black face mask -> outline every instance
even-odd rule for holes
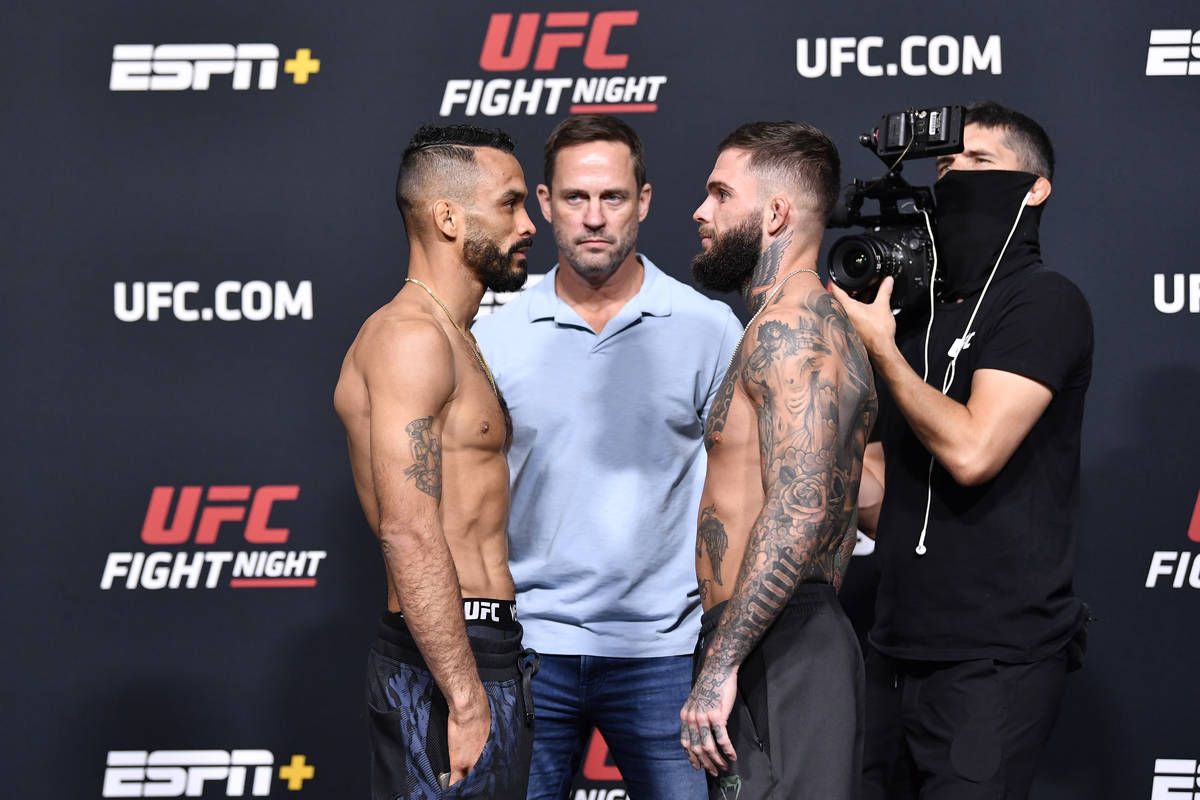
[[[986,283],[1016,218],[1024,197],[1037,180],[1037,176],[1028,172],[996,170],[951,170],[935,183],[936,209],[936,236],[942,297],[948,299],[967,296],[979,290]],[[1040,260],[1038,233],[1042,206],[1025,207],[997,272],[998,279]]]

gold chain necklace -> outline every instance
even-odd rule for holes
[[[411,278],[406,278],[404,283],[412,283],[423,289],[442,309],[453,326],[471,348],[487,378],[496,397],[502,409],[505,407],[493,375],[478,345],[456,321],[446,305],[426,284],[419,280]]]
[[[786,275],[771,291],[745,327],[731,356],[727,368],[727,373],[731,369],[740,352],[740,348],[747,333],[759,316],[765,309],[775,295],[791,277],[802,272],[808,272],[816,276],[820,281],[820,275],[814,270],[805,268],[796,270]]]

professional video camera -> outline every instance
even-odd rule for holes
[[[869,229],[865,233],[841,237],[833,245],[827,258],[830,278],[850,295],[864,302],[872,302],[881,279],[889,275],[895,277],[891,303],[893,310],[912,306],[929,295],[932,267],[932,243],[929,233],[934,207],[932,188],[910,185],[901,175],[902,161],[962,152],[963,108],[958,105],[924,109],[913,109],[885,114],[876,130],[859,136],[859,143],[875,152],[889,169],[883,176],[869,180],[854,179],[831,214],[828,228],[859,226]],[[865,199],[878,200],[878,215],[862,215],[862,206]]]

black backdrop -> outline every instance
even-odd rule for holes
[[[2,13],[4,189],[0,196],[5,399],[3,622],[10,643],[0,661],[6,796],[92,798],[158,791],[161,796],[257,796],[287,793],[289,776],[305,797],[362,796],[367,786],[361,671],[385,585],[376,547],[357,507],[331,393],[342,356],[362,320],[401,286],[407,250],[391,190],[400,151],[419,122],[442,119],[503,126],[515,136],[531,189],[540,179],[540,145],[551,125],[594,93],[621,106],[646,142],[654,200],[639,246],[669,272],[684,279],[697,241],[692,219],[719,137],[747,119],[800,118],[823,126],[843,149],[845,177],[878,175],[881,165],[853,142],[884,110],[995,98],[1043,122],[1058,147],[1059,167],[1042,237],[1047,261],[1082,287],[1096,316],[1096,364],[1085,424],[1083,517],[1078,588],[1098,615],[1087,669],[1075,675],[1034,795],[1040,798],[1198,798],[1194,613],[1200,585],[1196,406],[1200,272],[1193,249],[1200,112],[1200,17],[1193,3],[1062,2],[797,4],[692,2],[593,7],[582,4],[231,2],[129,2],[9,4]],[[492,14],[511,14],[518,41],[481,60]],[[544,273],[555,256],[543,223],[530,263]],[[577,798],[623,798],[616,784],[582,782]],[[931,181],[931,165],[913,164],[909,179]],[[599,748],[587,773],[608,776]]]

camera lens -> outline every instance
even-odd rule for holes
[[[867,236],[848,236],[840,239],[831,248],[828,261],[830,275],[835,283],[852,294],[872,286],[881,279],[880,251]]]

